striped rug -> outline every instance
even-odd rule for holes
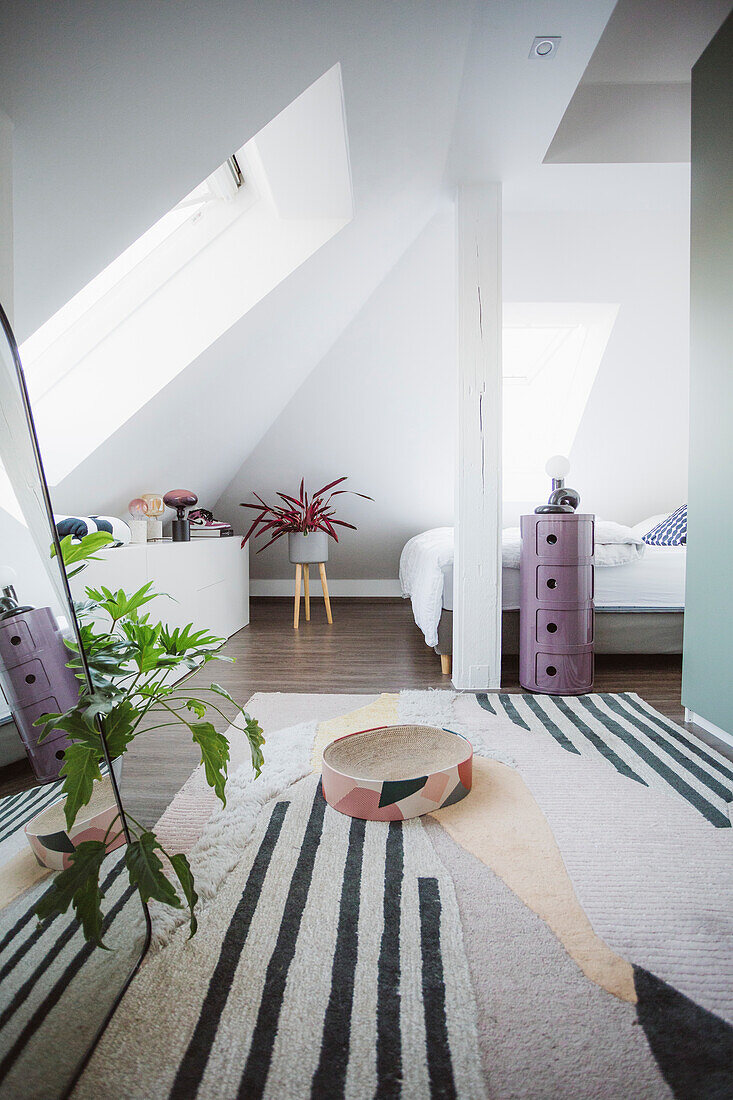
[[[182,932],[144,967],[115,1017],[115,1024],[74,1096],[99,1096],[95,1064],[117,1095],[127,1097],[213,1098],[410,1097],[485,1097],[477,1035],[476,1012],[453,883],[418,820],[388,823],[353,820],[326,807],[316,774],[300,780],[265,812],[248,854],[227,879],[195,939],[188,941]]]
[[[730,806],[733,801],[733,763],[664,717],[634,693],[602,693],[571,697],[506,694],[478,694],[477,701],[489,713],[506,717],[517,727],[526,731],[541,729],[568,753],[601,759],[619,774],[639,784],[669,791],[685,802],[716,828],[731,828]]]
[[[67,913],[40,924],[32,911],[45,886],[38,886],[0,912],[0,1096],[34,1098],[61,1095],[138,957],[144,933],[139,899],[127,883],[122,852],[111,853],[102,870],[102,885],[105,895],[104,939],[111,951],[98,951],[86,943],[74,916]]]
[[[701,782],[695,766],[727,786],[724,760],[634,696],[591,696],[583,700],[438,691],[368,698],[257,695],[248,706],[263,717],[269,744],[264,774],[254,783],[244,767],[231,778],[227,809],[196,817],[201,835],[188,849],[202,895],[198,936],[189,941],[186,928],[170,923],[132,984],[74,1093],[77,1100],[110,1094],[121,1097],[331,1099],[482,1097],[540,1100],[552,1096],[604,1100],[716,1099],[733,1093],[733,833],[710,814],[727,812],[728,800]],[[329,738],[380,723],[423,722],[464,731],[476,749],[474,791],[457,807],[401,824],[353,821],[324,806],[318,790],[319,751]],[[197,795],[190,783],[169,823],[173,832]]]
[[[61,800],[63,780],[58,780],[39,786],[34,786],[10,796],[0,798],[0,860],[4,860],[14,851],[25,847],[27,843],[23,830],[26,824],[42,811]],[[102,776],[108,773],[107,765],[102,765],[100,769]]]

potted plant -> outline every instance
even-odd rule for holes
[[[64,713],[43,715],[36,724],[45,726],[40,739],[62,729],[72,742],[65,750],[62,770],[65,817],[68,835],[81,811],[92,799],[105,759],[100,730],[112,761],[120,759],[138,735],[176,724],[187,728],[200,751],[207,781],[224,806],[230,742],[206,717],[213,710],[231,724],[242,718],[241,730],[249,740],[253,767],[258,776],[263,763],[263,733],[256,720],[247,715],[224,688],[215,683],[193,692],[176,682],[182,675],[214,660],[234,660],[217,652],[224,641],[190,625],[172,629],[140,612],[156,595],[150,581],[135,593],[87,588],[85,603],[76,604],[82,644],[91,679],[90,690],[76,641],[66,640],[72,655],[68,665],[75,670],[81,686],[78,704]],[[72,904],[87,939],[102,946],[103,922],[99,876],[106,855],[121,843],[120,817],[114,812],[102,839],[81,840],[69,855],[67,867],[59,873],[35,908],[41,920],[66,911]],[[150,898],[179,909],[183,904],[160,857],[176,877],[190,912],[191,936],[196,930],[195,908],[197,897],[193,875],[186,854],[165,852],[155,833],[126,814],[131,836],[124,857],[129,880],[146,903]],[[74,576],[112,536],[96,531],[73,543],[70,535],[61,541],[62,556],[68,577]]]
[[[268,542],[260,548],[259,553],[284,536],[288,536],[289,561],[294,564],[322,563],[328,560],[329,537],[338,542],[336,526],[357,530],[355,525],[335,518],[335,508],[332,504],[333,498],[338,495],[349,494],[372,500],[370,496],[345,489],[337,489],[348,477],[343,476],[328,484],[309,497],[302,478],[297,497],[281,492],[276,493],[283,504],[268,505],[257,493],[253,493],[259,503],[243,502],[240,506],[255,510],[258,514],[242,540],[242,548],[251,537],[258,537],[267,533],[271,536]]]

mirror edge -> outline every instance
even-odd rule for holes
[[[4,307],[0,304],[0,326],[11,350],[37,471],[41,484],[42,496],[55,550],[59,564],[63,588],[71,614],[71,621],[88,687],[92,688],[90,673],[74,608],[74,603],[62,557],[59,536],[54,522],[52,504],[44,468],[18,345]],[[71,1096],[102,1035],[145,957],[151,944],[151,920],[147,904],[140,899],[145,925],[145,936],[139,955],[75,1071],[64,1094],[65,1099]],[[106,762],[126,841],[130,843],[130,835],[117,781],[112,768],[105,740],[100,727],[100,736]]]

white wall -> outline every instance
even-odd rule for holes
[[[659,212],[600,211],[596,213],[507,213],[504,228],[504,299],[510,301],[619,303],[620,310],[570,455],[572,467],[569,483],[581,492],[583,508],[622,522],[632,523],[685,502],[687,489],[689,334],[689,214],[682,209]],[[515,523],[524,506],[505,501],[505,524]]]
[[[453,523],[456,398],[454,305],[455,297],[453,218],[447,211],[434,218],[302,386],[247,459],[217,505],[218,512],[242,531],[247,515],[236,505],[255,489],[266,497],[278,488],[289,492],[304,474],[311,487],[346,473],[354,488],[374,495],[375,504],[342,497],[343,516],[360,526],[333,549],[329,572],[334,578],[396,579],[401,547],[410,536],[429,527]],[[507,212],[504,219],[504,297],[506,301],[618,302],[619,313],[571,453],[572,483],[582,494],[582,507],[628,524],[678,505],[686,498],[688,334],[688,216],[683,210],[603,212]],[[261,555],[252,554],[253,591],[284,592],[272,579],[291,580],[292,571],[282,542]],[[505,502],[504,521],[508,526],[538,502]],[[353,588],[366,594],[392,591],[382,584]]]
[[[450,207],[434,217],[319,365],[306,380],[248,458],[217,505],[217,513],[243,531],[248,514],[237,506],[255,489],[267,500],[277,489],[292,493],[303,475],[312,490],[345,473],[352,488],[373,495],[375,503],[347,497],[338,498],[341,516],[359,527],[357,533],[346,530],[332,549],[329,578],[396,578],[401,548],[409,537],[427,528],[452,523],[456,413],[455,275],[453,211]],[[293,579],[283,539],[261,555],[251,554],[252,581],[275,578]]]

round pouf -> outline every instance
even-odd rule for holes
[[[382,726],[337,738],[323,752],[322,783],[324,797],[333,808],[349,816],[370,820],[401,820],[421,815],[458,802],[470,792],[472,781],[472,747],[466,737],[448,730],[420,725]]]

